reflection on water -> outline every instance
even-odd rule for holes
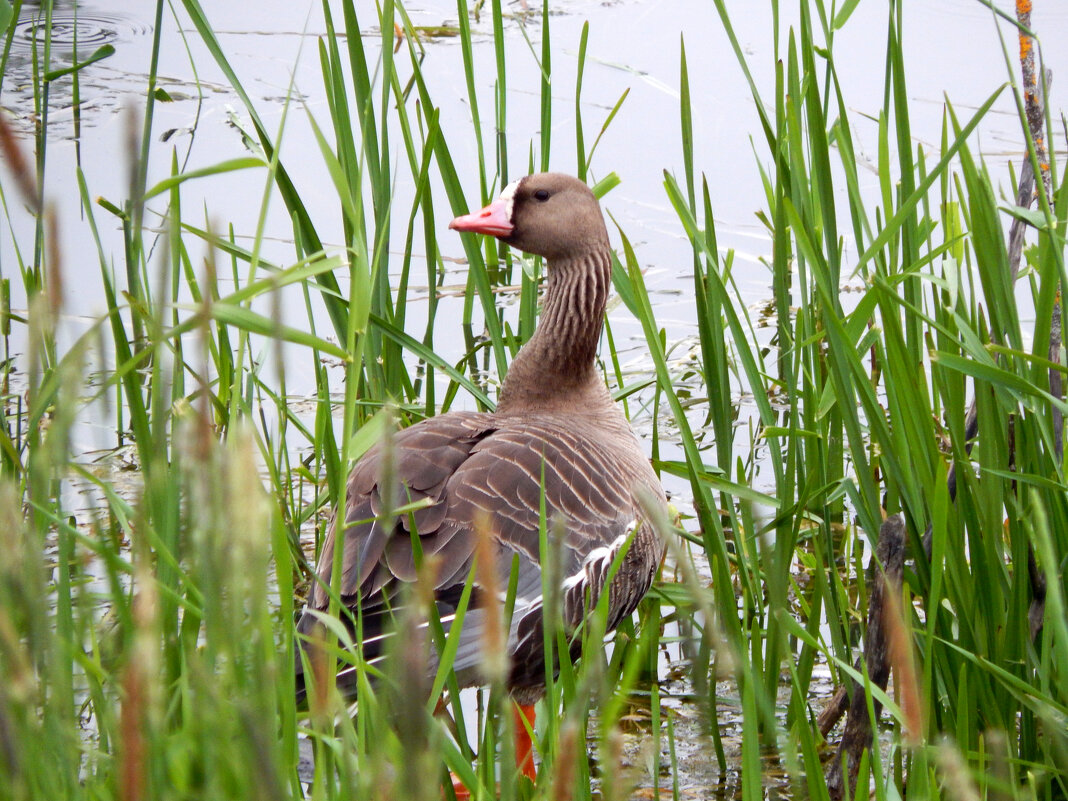
[[[12,42],[12,53],[24,52],[29,55],[35,46],[41,49],[50,31],[53,56],[74,63],[76,50],[80,50],[83,56],[92,49],[136,35],[146,34],[151,29],[148,25],[123,15],[98,11],[90,8],[60,7],[53,10],[50,24],[46,21],[44,11],[37,6],[24,5],[16,24]]]
[[[69,2],[55,2],[50,18],[40,4],[27,2],[22,5],[13,31],[9,56],[3,76],[3,106],[13,113],[16,129],[28,135],[36,131],[39,98],[34,95],[34,73],[63,70],[85,60],[101,47],[109,44],[118,51],[125,43],[150,33],[152,26],[132,15]],[[119,110],[136,85],[129,74],[115,74],[105,60],[85,67],[79,74],[79,110]],[[50,139],[71,138],[74,134],[74,79],[69,74],[46,83]],[[94,115],[81,116],[81,123],[91,123]],[[44,62],[46,47],[49,61]]]

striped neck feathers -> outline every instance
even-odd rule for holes
[[[557,260],[549,264],[547,285],[541,319],[535,333],[517,355],[510,368],[502,387],[497,412],[569,408],[608,396],[603,382],[595,367],[611,280],[611,262],[608,248],[603,249],[569,260]]]

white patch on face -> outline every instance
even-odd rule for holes
[[[502,191],[499,199],[505,202],[506,219],[510,222],[514,222],[513,214],[514,198],[521,179],[509,183]]]

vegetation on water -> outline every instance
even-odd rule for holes
[[[863,192],[833,42],[858,3],[800,0],[796,27],[775,26],[775,86],[757,86],[723,0],[714,0],[760,111],[753,179],[763,181],[775,328],[773,348],[760,347],[735,285],[733,253],[719,250],[709,192],[716,158],[692,150],[691,109],[700,93],[680,42],[679,130],[685,173],[665,174],[664,189],[692,246],[703,403],[683,399],[627,230],[619,230],[615,290],[644,328],[652,368],[645,379],[626,385],[610,332],[602,355],[606,377],[632,414],[654,415],[664,432],[651,440],[657,469],[688,481],[695,511],[670,538],[672,554],[661,581],[605,652],[596,617],[581,634],[589,647],[550,684],[535,736],[541,767],[536,788],[518,781],[509,756],[511,719],[500,684],[478,694],[476,711],[461,705],[448,669],[427,687],[410,666],[424,644],[408,637],[384,666],[365,665],[357,716],[327,696],[305,716],[292,700],[293,614],[310,570],[300,535],[320,531],[352,461],[399,416],[404,423],[463,404],[491,409],[498,377],[535,324],[541,264],[524,262],[491,239],[464,239],[467,275],[461,320],[440,318],[434,291],[421,332],[406,317],[415,282],[440,288],[444,271],[434,202],[446,197],[452,214],[486,203],[509,178],[551,166],[553,60],[559,60],[546,1],[538,17],[541,127],[528,144],[485,132],[506,130],[505,14],[500,0],[477,4],[493,25],[497,95],[487,110],[477,92],[469,8],[458,2],[458,39],[472,128],[445,131],[421,70],[423,44],[400,2],[323,4],[329,33],[317,43],[329,109],[314,121],[321,159],[342,213],[342,231],[323,230],[289,177],[300,165],[258,115],[197,0],[175,3],[243,101],[258,154],[197,171],[147,176],[156,103],[160,21],[173,7],[158,0],[143,114],[133,140],[129,197],[95,198],[80,167],[69,180],[82,199],[82,219],[57,221],[42,190],[49,145],[50,87],[69,80],[76,103],[80,69],[107,52],[81,55],[75,69],[56,69],[50,58],[48,1],[35,54],[35,154],[4,125],[1,199],[7,223],[25,205],[37,219],[32,238],[12,243],[18,264],[0,263],[0,798],[443,798],[451,793],[450,769],[480,798],[608,798],[693,796],[676,761],[677,711],[661,703],[657,660],[665,645],[681,647],[722,788],[697,789],[759,800],[773,762],[792,796],[827,798],[823,763],[830,753],[814,725],[821,701],[810,693],[817,662],[885,704],[884,731],[860,768],[859,790],[879,798],[1056,799],[1068,796],[1068,501],[1059,416],[1067,407],[1049,380],[1065,371],[1048,349],[1063,281],[1067,195],[1054,153],[1048,165],[1051,192],[1030,212],[1001,197],[969,137],[998,95],[965,115],[946,104],[942,141],[933,153],[911,138],[900,1],[888,3],[877,198]],[[884,693],[852,669],[868,606],[864,569],[884,513],[905,515],[909,549],[893,692]],[[255,231],[208,230],[182,209],[183,182],[249,168],[263,171],[262,222]],[[109,404],[117,443],[130,450],[141,480],[132,493],[72,452],[71,429],[88,396]],[[59,223],[82,231],[79,281],[95,261],[109,311],[75,339],[61,337],[61,283],[74,273],[55,245]],[[275,264],[263,257],[267,196],[283,201],[292,221],[292,257]],[[578,103],[573,141],[584,178],[612,112],[591,121]],[[1012,217],[1031,226],[1024,268],[1013,284],[1005,230]],[[316,378],[311,414],[287,394],[286,370],[302,362]],[[639,698],[647,747],[622,770],[625,720]],[[726,693],[742,712],[740,754],[725,746],[716,721]],[[743,391],[757,404],[754,443],[737,443],[735,397]],[[464,195],[453,153],[474,146],[480,196]],[[91,523],[75,526],[65,486],[94,487]],[[19,3],[0,0],[2,90]],[[770,493],[751,488],[755,458],[736,458],[741,445],[757,450],[775,479]],[[298,781],[298,731],[316,744],[311,786]],[[436,339],[463,336],[468,353],[455,365],[435,354]],[[1021,110],[1020,140],[1037,160],[1009,54],[1005,76]],[[99,232],[118,223],[124,232],[122,252],[107,252]],[[498,303],[500,287],[517,287],[518,304],[506,312]],[[1039,585],[1046,593],[1035,628],[1027,620]],[[974,401],[979,436],[966,439],[968,402]],[[840,286],[855,275],[863,287],[844,304]],[[403,628],[428,610],[417,596]],[[669,434],[684,458],[662,457]],[[1046,119],[1045,140],[1052,148],[1059,125]]]

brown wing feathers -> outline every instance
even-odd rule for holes
[[[540,590],[539,532],[543,493],[548,520],[562,518],[566,526],[560,565],[563,579],[582,571],[585,555],[598,548],[604,549],[627,532],[635,512],[601,452],[582,447],[578,439],[545,422],[497,421],[497,427],[488,427],[483,416],[451,420],[451,415],[432,419],[398,433],[393,442],[397,476],[412,499],[428,496],[434,504],[413,513],[423,554],[435,553],[439,559],[437,591],[444,591],[468,575],[474,548],[473,527],[488,515],[501,551],[502,564],[510,563],[510,552],[519,553],[532,576],[525,583]],[[416,580],[409,517],[400,515],[390,530],[373,514],[379,506],[379,485],[368,478],[380,465],[380,454],[372,452],[365,456],[349,482],[347,523],[343,533],[345,550],[341,600],[354,603],[359,589],[364,612],[388,605],[401,583]],[[536,658],[541,651],[540,635],[529,629],[534,618],[541,618],[540,598],[528,598],[532,619],[525,624],[527,656]],[[569,588],[565,618],[573,626],[590,587],[585,580]],[[333,549],[342,533],[332,527],[320,561],[322,582],[329,585]],[[465,636],[456,664],[467,664],[463,648],[477,648],[480,643]],[[328,596],[320,587],[314,595],[314,607],[327,608]],[[364,634],[377,635],[374,618],[364,620]]]
[[[568,522],[566,544],[577,554],[611,542],[634,515],[632,504],[613,478],[602,454],[582,450],[575,438],[552,431],[544,423],[490,427],[475,417],[454,421],[448,416],[432,419],[399,433],[393,442],[397,474],[409,502],[428,498],[432,504],[397,518],[391,531],[375,516],[381,512],[379,483],[371,478],[380,467],[380,454],[369,452],[352,476],[348,487],[342,599],[353,599],[361,588],[365,604],[381,582],[368,579],[385,565],[394,578],[410,582],[416,577],[409,529],[414,521],[423,554],[438,554],[442,562],[439,576],[450,577],[467,562],[473,550],[472,530],[481,514],[493,521],[493,532],[503,546],[538,561],[538,537],[543,491],[549,517],[561,516]],[[323,583],[328,585],[332,555],[339,534],[335,525],[329,533],[320,562]],[[315,605],[323,609],[328,604],[325,592],[320,589],[315,596]]]

